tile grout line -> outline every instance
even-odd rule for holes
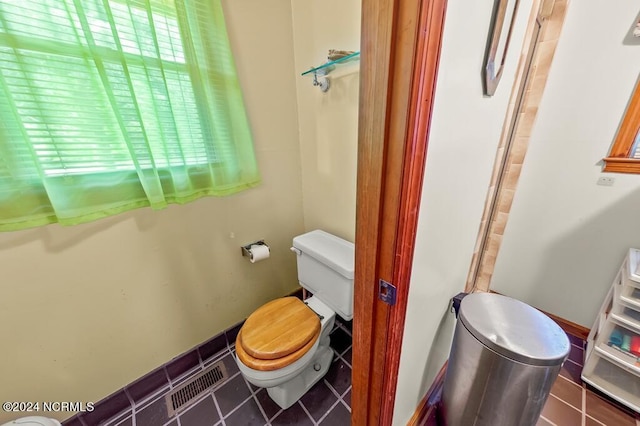
[[[239,410],[239,408],[243,405],[248,401],[253,398],[253,395],[251,394],[241,402],[225,415],[224,418],[225,419],[229,417],[234,413]]]
[[[134,402],[132,405],[132,412],[134,411],[139,412],[146,408],[153,403],[168,393],[172,390],[169,383],[146,397],[138,402]]]
[[[582,388],[581,384],[579,384],[569,378],[563,376],[559,374],[558,373],[558,378],[561,378],[570,383],[578,387]]]
[[[584,367],[580,364],[579,364],[576,362],[572,360],[567,358],[566,362],[569,362],[579,367]]]
[[[317,426],[318,424],[310,413],[304,405],[301,400],[298,400],[297,402],[300,407],[301,407],[308,417],[312,422],[314,426]],[[284,411],[283,409],[282,411]]]
[[[272,417],[267,420],[270,422],[272,422],[277,417],[284,411],[283,409],[279,407],[279,409]]]
[[[317,424],[320,425],[320,424],[329,414],[339,403],[340,405],[341,400],[339,397],[324,414],[318,421]]]
[[[346,390],[341,394],[323,377],[322,379],[325,384],[334,395],[338,397],[337,401],[342,403],[343,406],[351,413],[352,411],[350,405],[344,401],[343,396],[347,394],[351,390],[352,386],[351,383]],[[337,359],[332,362],[336,362],[338,359],[345,363],[352,371],[352,366],[338,353],[334,351]],[[334,404],[325,414],[325,415],[334,408],[336,404]],[[342,352],[345,353],[353,346],[351,345]]]
[[[133,398],[129,393],[129,391],[127,388],[127,386],[126,385],[123,389],[125,395],[129,401],[130,405],[130,409],[132,420],[134,417],[134,412],[135,402]],[[135,422],[133,421],[132,422],[135,426]]]
[[[582,413],[581,411],[574,407],[572,405],[565,401],[552,394],[550,394],[550,396],[556,399],[565,405],[576,411],[580,413]]]
[[[252,390],[252,395],[253,395],[256,402],[264,416],[267,421],[267,424],[269,424],[278,416],[284,411],[281,407],[278,406],[278,410],[274,415],[270,417],[266,415],[266,412],[257,398],[258,393],[262,390],[264,390],[267,395],[268,398],[271,399],[267,392],[267,388],[263,388],[257,387],[255,391]],[[246,383],[248,383],[247,382],[246,378],[242,377],[244,378]],[[249,386],[250,388],[251,390],[251,386]]]
[[[596,419],[593,417],[589,415],[586,415],[586,417],[587,417],[591,420],[599,424],[599,425],[606,426],[608,426],[604,423],[603,423],[597,419]]]
[[[345,326],[340,323],[339,325],[339,329],[340,328],[345,332],[352,338],[353,336],[352,337],[352,332],[348,330],[346,326]]]
[[[179,420],[178,422],[178,417],[174,417],[176,418],[171,418],[164,423],[163,426],[169,426],[172,422],[176,421],[180,426]]]
[[[549,393],[550,396],[552,396],[570,406],[581,413],[581,426],[585,426],[584,413],[584,406],[583,387],[575,383],[575,382],[560,375],[558,375],[556,382],[561,378],[573,386],[575,386],[579,389],[580,395],[580,401],[579,408],[575,406],[561,397],[561,396],[554,393],[555,383],[554,384]]]
[[[337,398],[340,399],[342,398],[340,394],[338,392],[327,380],[323,378],[324,383]]]
[[[207,358],[203,360],[203,364],[204,368],[208,367],[212,364],[221,360],[228,355],[232,354],[232,353],[228,348],[224,348]]]
[[[553,426],[558,426],[555,423],[550,421],[550,420],[545,417],[541,415],[540,414],[540,418],[544,419],[547,422]]]
[[[208,391],[204,392],[192,401],[188,402],[188,407],[175,413],[173,418],[176,419],[184,414],[188,413],[189,412],[194,409],[194,408],[208,397],[213,397],[212,393]]]
[[[270,423],[270,419],[266,414],[262,406],[259,402],[256,396],[257,394],[257,390],[256,392],[252,392],[252,397],[254,400],[254,401],[258,407],[266,422],[266,424],[269,424]],[[246,383],[246,378],[245,381]]]
[[[350,386],[345,390],[341,396],[341,398],[345,396],[343,395],[345,395],[352,389],[352,385],[348,385]]]
[[[581,416],[582,422],[582,426],[586,426],[586,389],[583,385],[581,391],[581,398],[582,418]]]
[[[352,388],[351,384],[339,399],[348,410],[350,414],[352,411],[350,405],[344,400],[344,396],[348,394],[351,390]]]
[[[244,400],[237,404],[233,410],[226,414],[226,416],[222,416],[221,409],[219,413],[221,415],[221,419],[223,419],[227,418],[232,414],[235,412],[250,399],[253,398],[253,391],[251,387],[243,376],[242,376],[240,370],[233,375],[233,376],[229,378],[227,382],[228,382],[233,379],[234,379],[240,375],[243,381],[243,382],[248,389],[250,393],[250,395]]]
[[[352,367],[351,363],[346,360],[342,355],[347,352],[352,348],[352,345],[351,345],[346,349],[344,350],[343,354],[340,354],[334,351],[336,357],[340,359],[351,368],[353,368]]]

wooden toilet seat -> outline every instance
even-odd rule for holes
[[[284,297],[267,303],[251,314],[242,327],[236,339],[236,350],[238,357],[243,364],[253,369],[263,371],[270,371],[283,368],[300,359],[315,343],[320,335],[321,327],[320,319],[315,312],[299,299],[294,297]]]

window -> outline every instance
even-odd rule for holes
[[[604,159],[605,165],[603,170],[608,172],[631,173],[640,173],[640,82],[636,87],[611,150],[608,157]]]
[[[164,208],[168,203],[183,203],[207,195],[227,195],[256,185],[259,181],[251,137],[219,0],[23,0],[14,2],[0,2],[0,230],[13,230],[55,222],[72,225],[138,207]]]

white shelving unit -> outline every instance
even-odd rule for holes
[[[630,249],[620,268],[595,321],[587,340],[586,358],[582,376],[584,381],[637,412],[640,412],[640,277],[639,273],[640,257],[640,249]]]

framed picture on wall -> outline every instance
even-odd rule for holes
[[[513,25],[518,7],[519,0],[495,0],[494,8],[485,57],[485,63],[483,68],[484,94],[488,96],[493,96],[496,90],[502,74],[511,36]]]
[[[624,39],[623,44],[626,45],[640,45],[640,12],[632,22],[631,28],[627,32]]]

